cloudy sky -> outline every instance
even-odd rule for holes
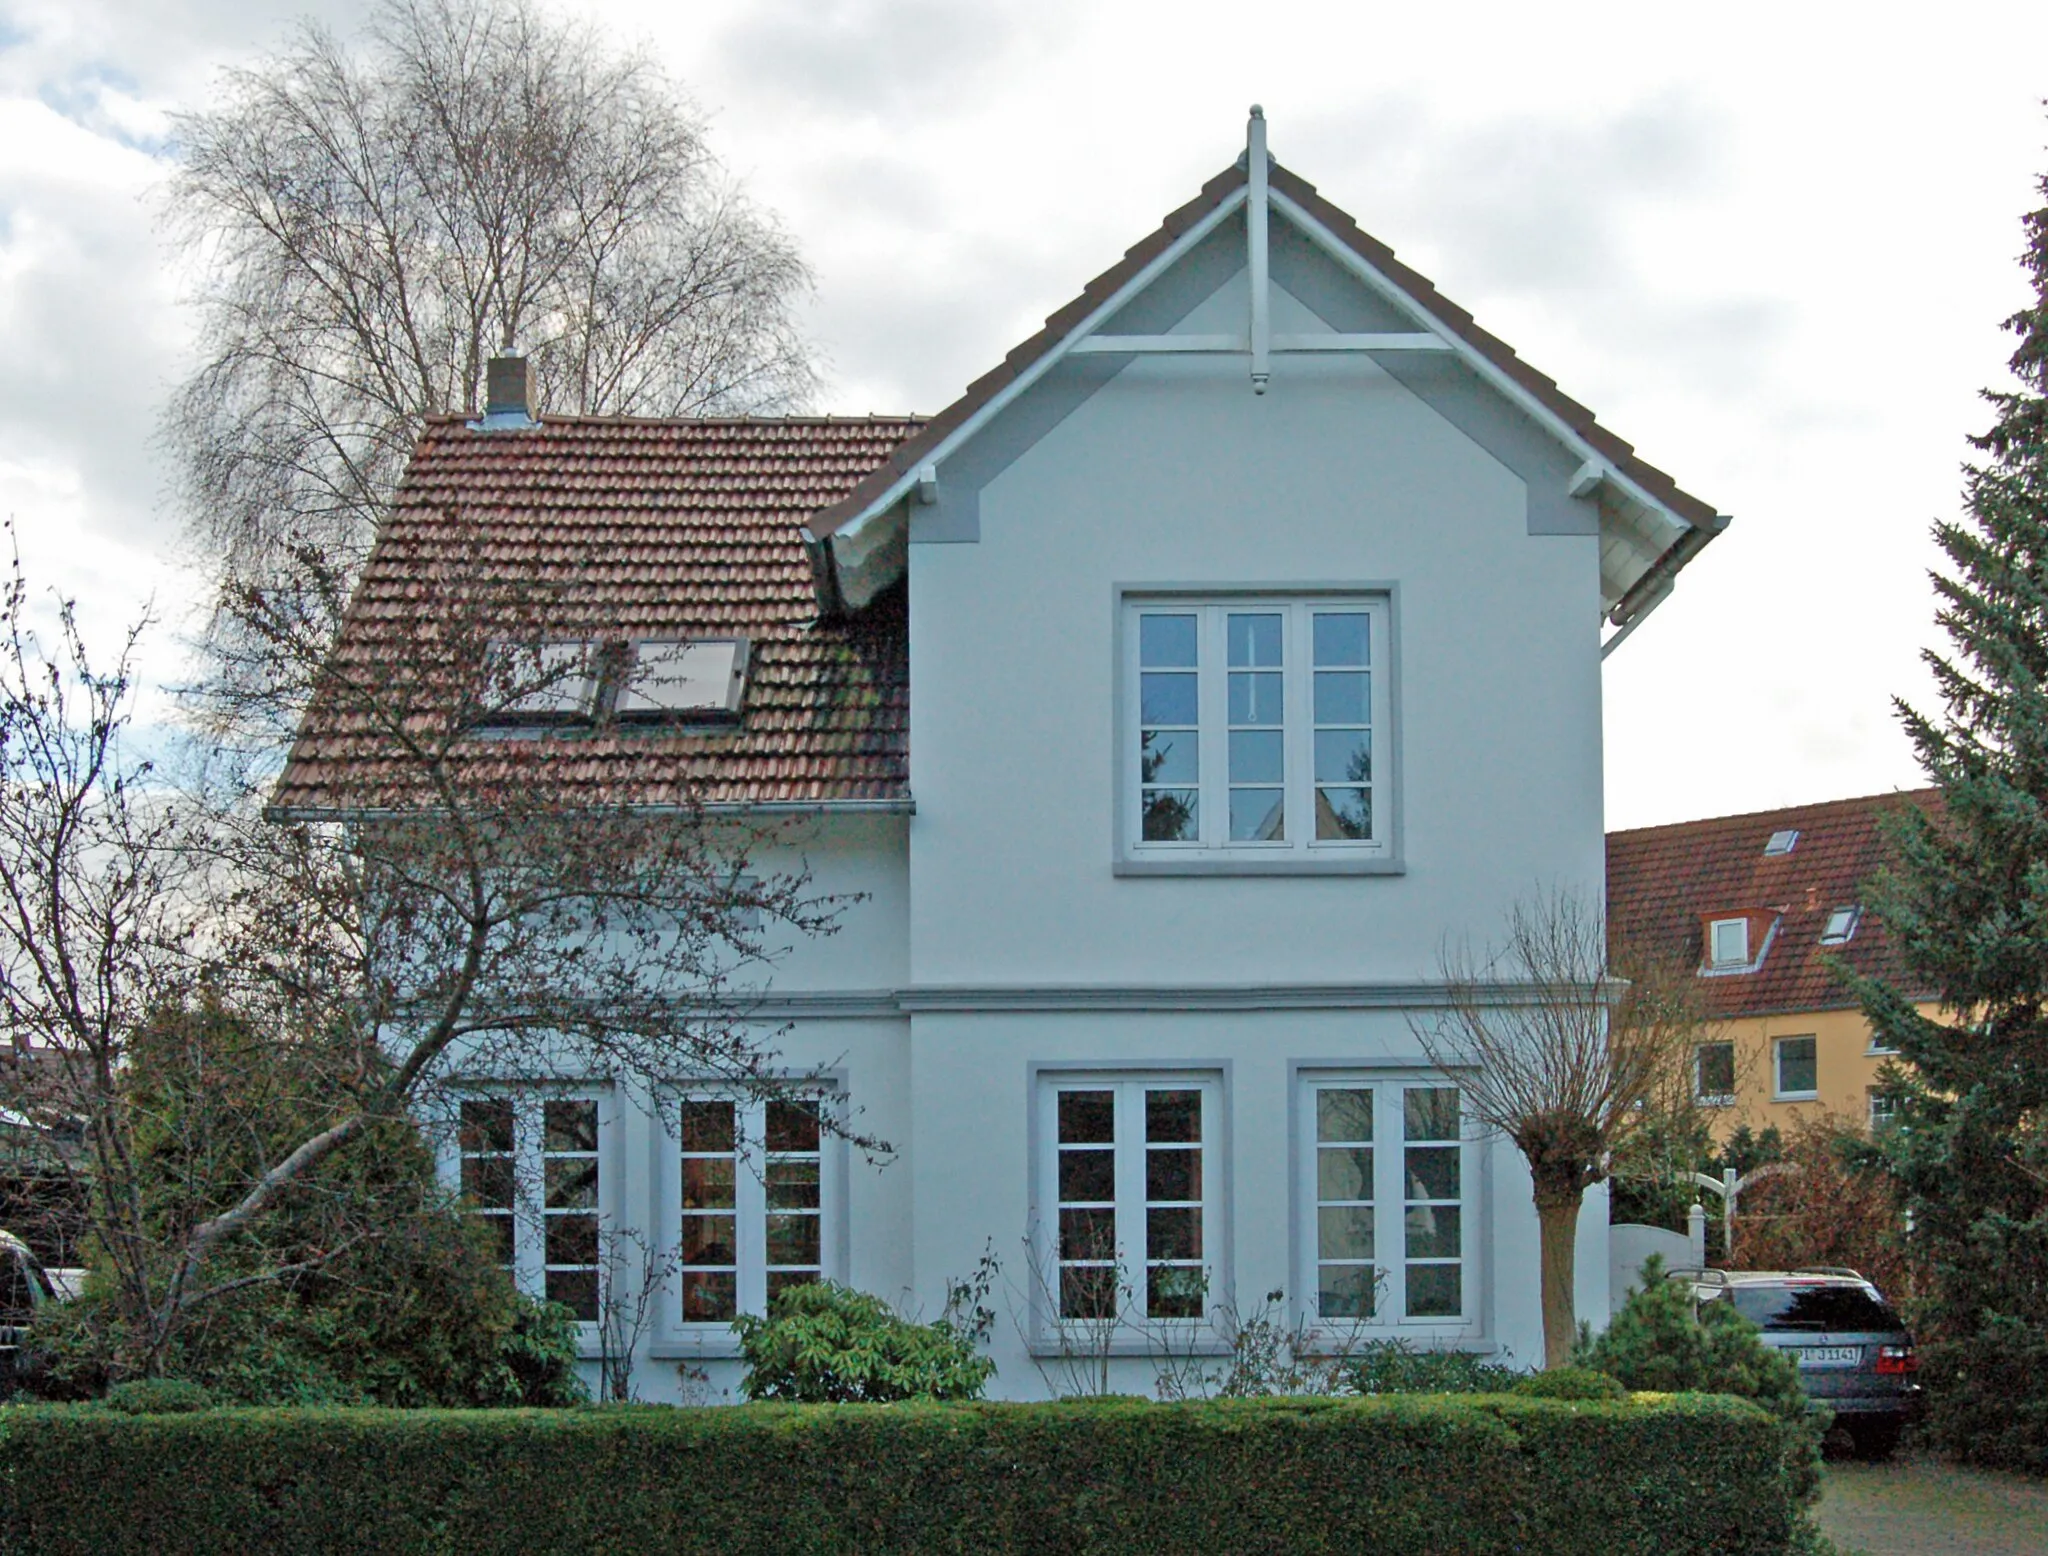
[[[2018,222],[2048,161],[2048,8],[2037,1],[1912,8],[1910,27],[1846,5],[1601,6],[1077,0],[554,0],[626,43],[647,43],[710,116],[715,150],[797,237],[817,277],[808,323],[828,371],[822,410],[936,410],[1240,151],[1246,105],[1265,104],[1275,152],[1657,463],[1737,521],[1606,668],[1609,823],[1626,826],[1889,789],[1917,781],[1888,699],[1928,697],[1917,655],[1931,640],[1928,525],[1955,512],[1959,463],[2011,347],[1997,324],[2023,301]],[[320,0],[0,0],[0,513],[12,514],[33,573],[78,595],[89,629],[110,634],[147,599],[163,619],[147,668],[175,679],[191,590],[152,437],[158,406],[186,366],[188,327],[151,201],[173,157],[166,114],[204,100],[219,69],[267,51],[309,10],[345,31],[361,8]]]

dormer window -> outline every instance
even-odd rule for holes
[[[641,640],[631,645],[627,668],[614,705],[615,718],[626,721],[727,719],[737,715],[742,703],[748,659],[748,642],[743,638],[716,640]]]
[[[1853,938],[1860,920],[1860,908],[1852,905],[1834,908],[1831,912],[1820,937],[1820,944],[1829,946],[1846,944]]]
[[[1712,920],[1709,931],[1709,965],[1717,970],[1746,966],[1751,960],[1749,945],[1749,922],[1745,916]]]
[[[1796,846],[1801,833],[1796,829],[1785,829],[1772,832],[1763,851],[1765,857],[1774,857],[1791,854]]]
[[[589,718],[595,709],[599,689],[600,645],[585,639],[534,644],[505,641],[492,642],[487,648],[484,665],[485,723],[499,725],[554,724]]]

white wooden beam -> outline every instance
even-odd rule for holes
[[[1451,351],[1451,344],[1434,335],[1423,333],[1332,333],[1280,334],[1272,337],[1271,346],[1275,352],[1326,352]]]
[[[1567,494],[1574,499],[1584,498],[1592,494],[1609,476],[1611,472],[1605,463],[1596,459],[1588,459],[1574,472],[1567,485]]]
[[[1246,336],[1185,334],[1181,335],[1094,335],[1076,342],[1071,348],[1075,353],[1098,354],[1168,353],[1245,353],[1250,349]]]
[[[1255,103],[1250,110],[1247,155],[1248,188],[1247,215],[1250,298],[1250,377],[1255,394],[1265,393],[1270,377],[1270,306],[1268,260],[1269,180],[1265,122],[1262,108]]]
[[[914,493],[916,502],[923,506],[935,505],[939,498],[938,476],[936,464],[927,464],[918,468]]]

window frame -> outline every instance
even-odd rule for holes
[[[1029,1173],[1029,1251],[1034,1271],[1030,1295],[1030,1348],[1036,1356],[1065,1354],[1078,1344],[1092,1354],[1104,1349],[1113,1356],[1154,1356],[1162,1343],[1199,1355],[1229,1349],[1214,1316],[1232,1301],[1229,1084],[1228,1063],[1161,1064],[1035,1063],[1030,1066]],[[1146,1209],[1144,1091],[1191,1089],[1202,1092],[1202,1260],[1206,1284],[1199,1317],[1102,1320],[1063,1317],[1058,1313],[1059,1271],[1058,1094],[1062,1091],[1115,1090],[1115,1205],[1119,1247],[1125,1266],[1135,1266],[1132,1297],[1141,1314],[1145,1304],[1144,1214]],[[1117,1324],[1105,1342],[1099,1336],[1104,1322]],[[1128,1236],[1127,1214],[1135,1216],[1137,1237]]]
[[[597,1217],[600,1237],[619,1226],[621,1183],[619,1135],[621,1126],[616,1090],[609,1083],[465,1083],[453,1089],[454,1115],[445,1122],[436,1155],[441,1179],[461,1193],[463,1186],[462,1104],[472,1102],[510,1102],[513,1112],[513,1258],[510,1269],[516,1288],[531,1297],[546,1297],[546,1252],[545,1159],[545,1103],[565,1101],[593,1102],[597,1108]],[[598,1319],[575,1321],[581,1350],[591,1355],[601,1328],[603,1309],[603,1243],[599,1244]],[[542,1187],[538,1202],[533,1194],[534,1186]]]
[[[765,1314],[767,1306],[766,1191],[766,1107],[770,1099],[745,1087],[706,1081],[665,1086],[654,1102],[659,1115],[655,1135],[656,1191],[647,1198],[657,1220],[649,1242],[670,1276],[659,1296],[649,1353],[657,1359],[735,1357],[741,1350],[730,1320],[685,1320],[682,1251],[684,1147],[681,1126],[681,1105],[695,1101],[730,1103],[738,1110],[734,1185],[736,1313]],[[828,1122],[821,1128],[819,1143],[819,1224],[821,1279],[843,1282],[848,1279],[848,1168],[846,1140],[829,1122],[845,1098],[843,1082],[827,1079],[795,1088],[801,1096],[817,1101]]]
[[[1782,1102],[1815,1101],[1819,1098],[1818,1034],[1795,1034],[1776,1036],[1771,1039],[1771,1064],[1772,1100]],[[1810,1089],[1787,1092],[1783,1086],[1783,1055],[1786,1044],[1804,1042],[1813,1045],[1814,1086]]]
[[[1363,1341],[1397,1339],[1439,1346],[1483,1347],[1490,1331],[1492,1294],[1487,1271],[1491,1205],[1490,1152],[1456,1076],[1414,1064],[1385,1067],[1292,1065],[1290,1100],[1293,1118],[1291,1175],[1292,1313],[1301,1333],[1313,1343],[1337,1349]],[[1374,1091],[1374,1205],[1398,1205],[1398,1242],[1381,1243],[1379,1216],[1375,1216],[1374,1267],[1387,1273],[1374,1316],[1368,1319],[1324,1318],[1319,1311],[1320,1269],[1317,1092],[1325,1089]],[[1405,1315],[1409,1198],[1406,1182],[1405,1093],[1412,1089],[1453,1089],[1461,1091],[1459,1140],[1461,1311],[1457,1317]]]
[[[1898,1097],[1896,1093],[1882,1086],[1868,1086],[1866,1090],[1866,1127],[1874,1137],[1880,1130],[1892,1127],[1896,1124],[1898,1116]]]
[[[1705,1107],[1726,1107],[1734,1105],[1739,1082],[1737,1045],[1733,1040],[1723,1039],[1693,1044],[1693,1098],[1695,1105]],[[1705,1088],[1702,1063],[1703,1054],[1709,1047],[1728,1050],[1731,1085],[1726,1092],[1710,1092]]]
[[[1747,967],[1753,959],[1750,953],[1750,923],[1747,916],[1738,915],[1710,919],[1707,965],[1711,970],[1722,971]],[[1732,927],[1740,929],[1742,937],[1742,954],[1735,957],[1720,957],[1718,943],[1722,930]]]
[[[1113,587],[1112,872],[1118,875],[1404,874],[1399,590],[1391,581],[1353,583],[1230,585],[1118,584]],[[1280,610],[1288,616],[1284,639],[1286,806],[1294,816],[1314,816],[1311,611],[1348,607],[1373,616],[1375,640],[1370,649],[1374,832],[1371,842],[1307,837],[1280,843],[1228,842],[1227,648],[1217,616],[1234,611]],[[1142,840],[1138,755],[1140,612],[1157,609],[1199,614],[1199,800],[1204,837],[1198,842],[1146,842]]]

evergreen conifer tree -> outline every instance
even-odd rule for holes
[[[1996,416],[1965,469],[1965,520],[1935,526],[1950,569],[1934,578],[1949,653],[1927,653],[1945,710],[1938,719],[1898,704],[1902,720],[1943,803],[1932,811],[1905,805],[1893,835],[1896,863],[1878,880],[1873,903],[1904,955],[1906,989],[1859,980],[1857,991],[1876,1031],[1905,1061],[1886,1077],[1899,1096],[1898,1126],[1881,1143],[1913,1214],[1911,1246],[1925,1286],[1919,1306],[1933,1436],[1942,1448],[1978,1462],[2048,1474],[2048,204],[2024,219],[2031,303],[2005,322],[2020,342],[2011,362],[2019,388],[1985,395]],[[1932,991],[1941,1002],[1936,1018],[1917,1013],[1910,990]]]

